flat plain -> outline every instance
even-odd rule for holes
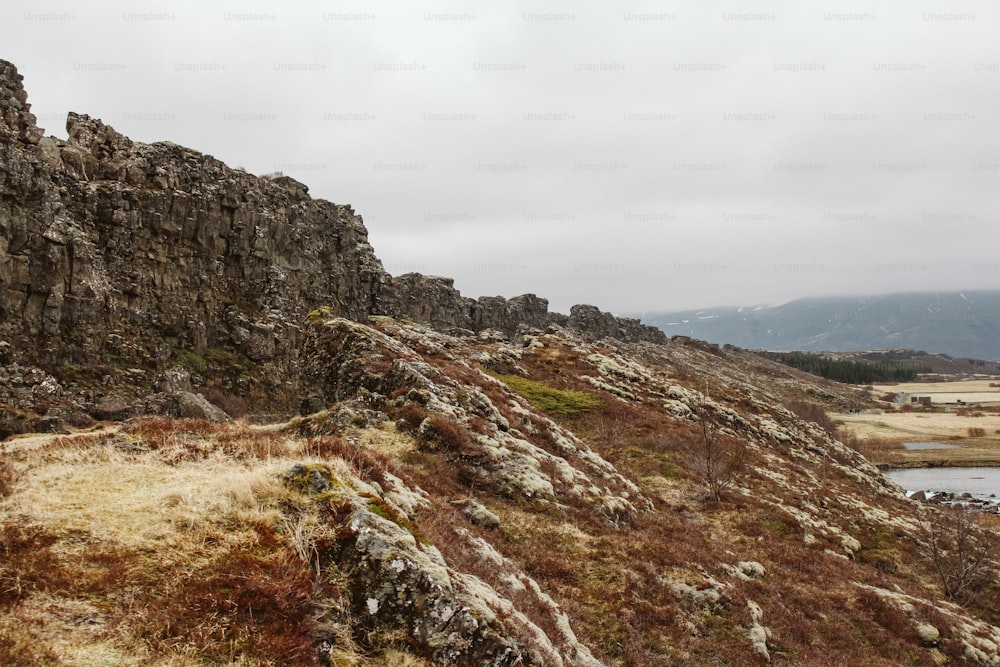
[[[902,383],[890,385],[875,385],[871,392],[873,397],[880,397],[890,393],[904,393],[908,396],[930,396],[931,409],[907,409],[908,402],[900,409],[890,409],[853,414],[835,413],[830,415],[847,434],[862,441],[880,442],[882,446],[869,449],[875,463],[911,466],[930,465],[1000,465],[1000,387],[990,385],[1000,384],[996,379],[925,383]],[[958,448],[916,450],[910,451],[901,449],[902,443],[923,443],[941,442]]]

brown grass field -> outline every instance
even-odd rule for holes
[[[980,403],[984,405],[1000,405],[1000,386],[991,387],[990,384],[999,385],[1000,381],[985,379],[980,380],[965,380],[950,382],[921,382],[890,384],[875,384],[872,393],[876,396],[891,392],[898,393],[903,392],[911,395],[930,396],[934,404],[939,405],[951,403],[961,400],[967,403]]]
[[[841,425],[843,432],[860,441],[881,441],[885,444],[877,451],[869,453],[875,463],[912,466],[927,465],[1000,465],[1000,387],[990,387],[990,379],[932,383],[902,383],[891,385],[875,385],[871,392],[874,397],[903,392],[912,396],[931,396],[932,410],[901,409],[853,414],[834,413],[829,416]],[[891,444],[939,442],[960,447],[951,449],[906,451]],[[970,404],[962,408],[956,405],[958,399]]]

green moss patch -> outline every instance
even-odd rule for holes
[[[506,384],[514,391],[524,397],[535,407],[549,414],[556,415],[571,416],[584,413],[601,405],[601,401],[597,397],[585,392],[571,390],[559,389],[516,375],[509,375],[494,373],[489,373]]]

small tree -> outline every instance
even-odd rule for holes
[[[947,598],[962,605],[970,604],[991,581],[993,564],[991,557],[994,547],[992,534],[980,528],[975,519],[974,511],[962,506],[944,507],[938,515],[931,515],[924,524],[925,535],[927,540],[926,550],[932,561],[937,575]]]
[[[700,419],[701,437],[695,444],[694,469],[714,500],[721,500],[722,495],[735,484],[746,468],[747,456],[747,446],[745,442],[723,432],[708,419],[708,411],[702,408],[694,410]]]
[[[630,406],[620,405],[611,405],[596,413],[592,416],[590,422],[595,436],[601,441],[612,446],[618,445],[621,440],[632,428],[637,419],[635,411]]]

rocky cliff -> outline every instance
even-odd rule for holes
[[[146,145],[129,140],[101,121],[71,113],[67,122],[68,141],[40,136],[16,72],[9,63],[0,63],[3,168],[0,172],[0,309],[3,333],[27,362],[89,364],[118,359],[130,364],[154,368],[169,361],[171,350],[186,349],[199,353],[229,346],[259,364],[275,363],[283,372],[295,356],[298,329],[310,309],[324,304],[345,317],[362,318],[375,309],[381,285],[389,279],[368,243],[363,221],[350,207],[308,198],[306,187],[288,178],[261,178],[230,168],[214,158],[167,142]]]
[[[58,430],[89,412],[110,421],[66,435],[28,435],[0,441],[0,665],[258,665],[571,667],[689,665],[874,666],[1000,665],[1000,608],[995,521],[911,500],[855,449],[840,442],[824,411],[853,408],[866,400],[855,388],[815,378],[748,353],[679,337],[667,341],[642,325],[582,305],[558,316],[538,297],[466,299],[445,278],[386,275],[367,243],[361,220],[347,207],[309,199],[305,186],[285,177],[256,178],[174,144],[138,145],[90,117],[70,115],[67,142],[40,136],[14,68],[0,62],[0,437],[20,429]],[[207,388],[281,407],[303,400],[304,416],[258,425],[222,415],[206,402]]]
[[[560,325],[578,333],[588,340],[597,340],[608,337],[627,342],[666,342],[667,338],[659,329],[642,324],[639,320],[615,316],[590,305],[574,305],[569,316],[548,311],[548,301],[533,294],[527,294],[508,299],[501,297],[481,297],[476,300],[462,296],[454,287],[454,280],[448,278],[410,273],[393,278],[384,295],[383,310],[391,315],[429,324],[439,330],[466,329],[475,332],[492,329],[513,337],[522,328],[543,329],[550,324]]]
[[[151,386],[153,374],[180,362],[197,376],[208,369],[226,392],[266,403],[280,396],[287,403],[296,399],[300,330],[309,312],[322,307],[332,314],[360,321],[373,313],[405,317],[444,329],[497,330],[513,336],[520,326],[543,328],[553,320],[596,336],[664,341],[658,330],[607,315],[587,306],[584,318],[548,313],[546,300],[534,297],[464,299],[449,280],[412,274],[391,278],[372,251],[362,219],[351,207],[310,198],[306,186],[284,175],[258,177],[227,166],[215,158],[168,142],[135,143],[96,118],[70,113],[66,141],[44,136],[30,111],[21,77],[11,63],[0,63],[0,337],[6,359],[43,367],[59,375],[72,366],[92,370],[112,385]],[[132,369],[129,377],[110,371]]]

